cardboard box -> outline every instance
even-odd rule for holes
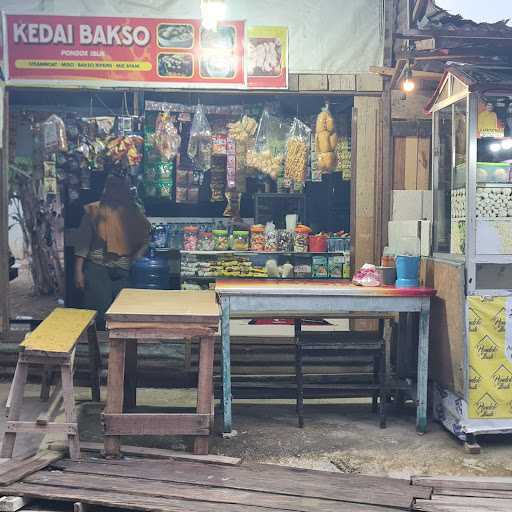
[[[388,246],[392,253],[397,254],[417,254],[423,256],[429,256],[431,253],[432,233],[432,225],[431,221],[410,220],[408,221],[392,221],[388,222]]]
[[[431,256],[432,238],[432,222],[428,220],[420,221],[420,255],[426,257]]]
[[[394,190],[392,193],[392,214],[391,221],[397,221],[432,220],[433,214],[433,208],[432,191],[414,190]]]
[[[422,219],[424,220],[433,221],[433,193],[430,189],[426,191],[422,191]]]

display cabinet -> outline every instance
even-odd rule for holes
[[[432,187],[434,211],[433,222],[433,258],[427,262],[426,284],[438,288],[431,321],[435,335],[431,340],[432,356],[432,378],[435,382],[434,408],[437,418],[458,437],[474,443],[474,436],[479,434],[512,432],[512,141],[512,69],[453,64],[448,67],[433,98],[427,108],[433,115],[433,150]]]
[[[469,295],[483,295],[504,296],[512,294],[512,70],[488,68],[484,69],[469,65],[453,65],[449,69],[430,105],[433,116],[433,199],[434,209],[433,230],[434,256],[465,260],[467,276],[467,290]]]

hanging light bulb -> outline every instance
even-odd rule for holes
[[[202,26],[207,30],[211,30],[216,31],[218,26],[219,22],[224,20],[226,15],[226,7],[225,0],[201,0],[200,6],[201,10]]]
[[[407,93],[412,92],[415,88],[415,83],[413,79],[412,78],[412,71],[410,67],[410,65],[408,65],[405,71],[404,78],[404,79],[402,83],[402,90]]]

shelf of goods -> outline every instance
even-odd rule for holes
[[[218,278],[265,278],[278,279],[300,278],[335,279],[350,278],[350,255],[349,251],[322,253],[266,252],[244,251],[181,251],[181,277],[182,287],[188,288],[192,283],[198,286],[212,283]]]

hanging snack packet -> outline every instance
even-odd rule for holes
[[[52,114],[42,125],[43,145],[45,150],[49,152],[61,151],[66,153],[68,150],[68,144],[65,125],[63,121],[59,116]]]
[[[206,171],[211,168],[212,150],[212,133],[210,125],[205,115],[203,107],[199,104],[196,109],[192,122],[187,152],[197,170]]]
[[[306,170],[309,157],[310,141],[311,129],[295,117],[287,139],[286,145],[285,168],[285,177],[297,184],[304,184],[306,175]]]
[[[181,138],[168,113],[161,113],[157,118],[156,122],[154,139],[156,148],[160,155],[163,161],[169,161],[177,155],[181,144]]]

